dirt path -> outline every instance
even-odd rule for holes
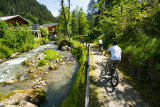
[[[89,92],[90,96],[89,103],[89,107],[147,107],[147,105],[144,101],[134,89],[135,88],[128,84],[130,83],[123,77],[122,73],[119,72],[120,80],[119,84],[118,85],[116,88],[111,87],[110,80],[110,76],[100,76],[101,72],[103,74],[105,71],[105,66],[107,57],[102,55],[98,52],[98,48],[92,45],[91,46],[91,60],[90,64],[91,66],[90,77]]]

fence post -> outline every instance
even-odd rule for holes
[[[87,49],[87,44],[88,44],[86,41],[86,47]]]

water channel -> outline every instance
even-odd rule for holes
[[[71,89],[71,86],[74,79],[74,75],[75,73],[79,68],[79,66],[76,59],[75,58],[72,62],[61,65],[58,69],[53,71],[54,72],[48,72],[48,74],[45,81],[46,81],[46,85],[44,89],[47,95],[47,100],[40,106],[43,107],[49,107],[53,106],[60,107],[61,104],[68,94],[70,89]],[[48,48],[57,50],[57,46],[55,45],[54,41],[52,41],[45,45],[40,46],[37,48],[30,51],[26,53],[23,53],[17,56],[16,58],[12,59],[11,59],[0,64],[0,83],[14,79],[18,74],[23,73],[26,68],[27,70],[26,66],[23,65],[22,62],[29,58],[34,56]],[[4,86],[0,86],[0,93],[2,93],[2,95],[8,94],[10,92],[14,90],[31,89],[33,85],[37,80],[27,80],[25,81],[17,82],[13,84],[11,84]]]

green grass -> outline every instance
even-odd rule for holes
[[[46,65],[46,64],[48,61],[44,59],[40,59],[38,62],[38,66],[42,66]]]
[[[67,98],[65,100],[62,105],[62,107],[81,107],[85,105],[85,74],[84,76],[85,72],[85,68],[84,66],[86,59],[87,61],[87,51],[85,47],[86,46],[83,46],[78,42],[73,41],[72,44],[73,46],[74,44],[77,48],[78,49],[72,48],[71,50],[76,57],[77,57],[79,61],[80,67],[79,71],[77,71],[74,82],[73,81],[72,89],[71,89],[69,94]]]
[[[46,55],[44,59],[49,60],[53,60],[58,58],[61,59],[63,57],[59,54],[58,53],[56,50],[50,49],[48,49],[43,52],[45,55]]]

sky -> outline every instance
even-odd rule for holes
[[[57,17],[55,16],[58,16],[60,8],[61,8],[60,4],[60,0],[37,0],[37,2],[41,3],[39,4],[44,4],[48,9],[49,10],[50,10],[53,15],[53,16]],[[88,5],[90,1],[91,0],[70,0],[71,4],[71,10],[70,8],[71,12],[74,8],[75,10],[77,5],[79,6],[77,7],[83,7],[84,12],[86,13],[87,11]],[[68,1],[68,0],[64,0],[65,2],[66,5]]]

